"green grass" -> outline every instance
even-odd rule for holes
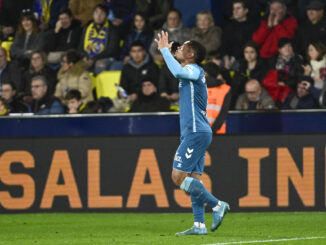
[[[231,213],[226,216],[222,226],[215,233],[209,232],[207,236],[198,236],[176,237],[174,234],[192,226],[192,215],[176,213],[164,214],[132,214],[94,213],[76,214],[68,213],[0,215],[0,244],[4,245],[53,244],[83,244],[92,245],[110,244],[138,245],[151,244],[155,245],[166,244],[208,244],[226,242],[246,241],[279,239],[301,237],[325,237],[324,239],[271,242],[266,244],[326,244],[326,212],[286,212],[282,213]],[[207,227],[211,225],[211,215],[206,214]]]

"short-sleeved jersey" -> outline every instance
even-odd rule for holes
[[[212,132],[206,115],[207,101],[207,88],[204,71],[201,67],[195,64],[189,64],[183,67],[176,61],[170,52],[168,48],[162,48],[161,52],[168,67],[171,72],[179,81],[179,93],[180,97],[179,101],[180,113],[180,128],[182,137],[188,133],[193,132]]]

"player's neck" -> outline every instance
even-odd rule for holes
[[[184,60],[181,62],[181,66],[183,67],[189,64],[194,64],[196,63],[191,60]]]

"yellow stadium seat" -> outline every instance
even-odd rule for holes
[[[1,42],[1,47],[3,47],[7,52],[7,60],[10,61],[11,61],[10,52],[11,45],[13,44],[13,41],[5,41]]]
[[[103,97],[107,97],[112,99],[117,97],[117,93],[118,91],[115,85],[120,83],[121,71],[104,71],[97,75],[95,84],[96,90],[97,98]]]

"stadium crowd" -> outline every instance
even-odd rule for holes
[[[182,13],[175,8],[172,0],[4,0],[0,0],[0,7],[0,86],[0,114],[18,113],[51,114],[76,113],[137,112],[152,112],[178,110],[178,82],[167,68],[154,40],[160,31],[164,30],[169,33],[169,40],[173,41],[172,54],[185,41],[190,39],[199,41],[205,47],[207,52],[203,67],[206,73],[209,101],[222,100],[215,102],[220,106],[219,113],[225,114],[229,108],[239,110],[308,109],[324,108],[326,65],[326,18],[324,14],[324,2],[312,0],[307,3],[302,14],[298,1],[294,0],[243,0],[225,1],[223,14],[224,18],[220,26],[216,25],[211,12],[205,10],[197,13],[195,26],[188,28],[182,23]],[[106,81],[113,83],[114,96],[100,96],[95,80],[108,71],[120,71],[121,75],[120,81]],[[222,121],[214,123],[217,129],[221,127]]]

